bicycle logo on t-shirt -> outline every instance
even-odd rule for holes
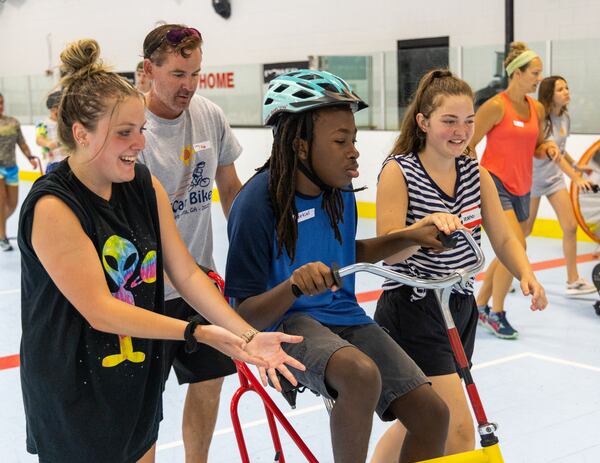
[[[189,186],[187,191],[191,191],[198,186],[203,187],[208,187],[210,184],[210,177],[204,177],[203,172],[206,165],[205,161],[199,161],[195,167],[192,174],[192,178]]]

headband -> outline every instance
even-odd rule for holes
[[[526,50],[510,62],[506,67],[506,72],[508,76],[511,76],[514,71],[519,68],[525,65],[531,61],[539,56],[533,51],[531,50]]]

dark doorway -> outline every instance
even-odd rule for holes
[[[449,37],[435,37],[422,39],[400,40],[397,43],[398,83],[398,100],[399,118],[401,119],[417,88],[419,80],[425,73],[433,68],[448,68],[449,64]]]

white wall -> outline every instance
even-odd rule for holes
[[[326,0],[232,0],[232,17],[226,21],[215,13],[209,0],[8,0],[0,6],[0,76],[32,74],[40,74],[50,66],[57,66],[59,53],[66,43],[81,37],[95,37],[102,47],[104,59],[118,70],[132,70],[140,57],[143,39],[158,21],[181,22],[199,28],[204,36],[204,64],[208,66],[285,61],[304,59],[309,55],[356,54],[395,49],[397,40],[449,35],[451,46],[472,46],[504,43],[504,0],[463,0],[456,2],[433,0],[426,2],[387,0],[345,0],[341,2]],[[515,38],[529,42],[542,42],[549,39],[566,39],[599,38],[600,3],[595,0],[515,0]],[[374,201],[376,176],[381,162],[391,147],[396,133],[380,131],[361,131],[359,135],[361,174],[356,185],[368,185],[370,189],[357,195],[360,201]],[[237,165],[243,179],[248,178],[256,167],[262,164],[270,151],[270,132],[262,129],[235,129],[246,151]],[[568,147],[576,159],[598,137],[574,135],[569,138]],[[540,217],[554,218],[548,204],[542,203]],[[31,127],[25,129],[34,147]]]
[[[397,133],[393,131],[358,131],[357,141],[357,148],[361,154],[359,159],[360,169],[360,176],[354,183],[355,187],[368,186],[367,190],[357,193],[357,201],[375,202],[377,176],[382,162],[393,146]],[[256,168],[262,166],[270,154],[272,138],[270,129],[241,129],[237,128],[233,130],[244,149],[243,154],[236,163],[236,167],[241,180],[244,181],[250,178]],[[574,158],[578,159],[599,137],[595,135],[572,135],[568,138],[567,149]],[[39,153],[39,149],[35,143],[35,131],[33,126],[23,126],[23,133],[34,154]],[[555,215],[545,197],[541,204],[538,217],[542,218],[555,219]],[[31,166],[27,162],[24,157],[18,154],[19,167],[24,170],[31,170]],[[483,152],[484,142],[477,147],[478,154]]]
[[[302,59],[314,54],[353,54],[396,49],[396,40],[450,35],[451,45],[471,46],[504,43],[504,0],[462,0],[458,2],[431,0],[427,2],[388,0],[345,0],[341,2],[326,0],[232,0],[232,17],[226,21],[215,13],[209,0],[8,0],[0,6],[0,75],[40,74],[50,66],[57,66],[59,53],[66,43],[78,38],[93,37],[102,45],[104,60],[115,65],[118,70],[132,70],[140,56],[143,39],[158,21],[182,22],[199,28],[204,36],[205,65],[215,65],[272,62]],[[600,24],[600,2],[593,0],[515,0],[515,38],[527,41],[597,37]]]

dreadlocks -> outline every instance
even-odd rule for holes
[[[268,186],[270,199],[274,210],[278,243],[278,257],[282,256],[283,246],[292,261],[295,257],[295,250],[298,233],[297,222],[298,212],[295,205],[296,179],[296,173],[299,168],[298,148],[300,139],[306,141],[308,148],[309,167],[311,163],[311,151],[313,136],[313,123],[318,114],[314,110],[300,113],[289,113],[281,114],[274,137],[271,156],[258,172],[269,169],[269,182]],[[344,205],[340,189],[319,185],[323,191],[321,207],[327,212],[330,224],[334,231],[336,240],[342,242],[341,234],[338,227],[338,223],[343,221]]]

